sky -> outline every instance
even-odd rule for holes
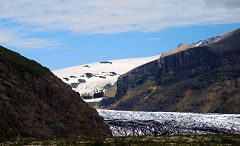
[[[0,45],[4,46],[40,63],[52,70],[99,61],[117,59],[138,57],[153,56],[166,52],[181,43],[190,43],[205,39],[231,31],[240,27],[240,0],[146,0],[124,0],[120,1],[108,0],[43,0],[11,0],[11,2],[4,0],[0,0]]]

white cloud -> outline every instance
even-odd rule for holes
[[[0,42],[3,44],[10,44],[10,45],[22,48],[51,48],[57,45],[59,43],[48,39],[36,38],[30,38],[30,36],[38,31],[48,31],[52,32],[57,31],[65,31],[76,34],[109,34],[125,32],[140,31],[142,32],[157,31],[173,27],[204,24],[229,23],[240,22],[240,4],[239,0],[156,0],[84,0],[12,0],[11,1],[0,0],[0,22],[6,27],[0,28]],[[9,27],[8,24],[14,24]]]
[[[56,41],[46,39],[34,38],[29,38],[29,37],[24,35],[23,32],[18,31],[14,30],[11,30],[11,28],[5,27],[0,27],[0,45],[5,46],[9,46],[9,47],[13,46],[18,48],[29,49],[52,49],[56,47],[56,46],[60,44]]]
[[[13,22],[17,22],[27,26],[36,27],[45,31],[60,30],[68,31],[72,33],[76,33],[87,34],[91,33],[96,34],[100,33],[103,34],[136,31],[141,31],[145,32],[152,31],[157,31],[173,27],[199,24],[220,23],[240,22],[240,9],[239,7],[231,9],[213,4],[215,0],[209,0],[213,2],[205,0],[148,0],[123,0],[119,1],[107,0],[49,0],[51,1],[43,0],[42,1],[36,0],[12,0],[11,2],[7,1],[0,1],[0,19],[8,20]],[[231,5],[232,3],[236,3],[236,0],[228,0],[228,4],[225,0],[220,0],[217,2],[226,5]]]

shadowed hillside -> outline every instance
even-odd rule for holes
[[[55,76],[46,68],[37,63],[22,56],[1,46],[0,47],[0,138],[29,137],[59,137],[82,136],[110,136],[111,132],[108,126],[104,123],[102,118],[97,113],[95,109],[89,107],[80,97],[78,93],[74,91],[67,85]]]

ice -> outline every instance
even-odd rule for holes
[[[168,135],[183,134],[181,135],[190,134],[240,134],[240,114],[219,114],[211,113],[207,114],[193,113],[167,112],[154,112],[132,111],[124,111],[108,110],[98,109],[98,114],[104,118],[105,122],[109,124],[112,130],[114,136],[127,136],[150,135]]]

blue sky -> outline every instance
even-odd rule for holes
[[[20,53],[28,58],[33,59],[53,70],[71,66],[105,60],[148,56],[157,55],[167,51],[175,47],[180,43],[189,43],[194,42],[224,33],[240,27],[240,4],[238,0],[201,0],[197,1],[187,0],[183,2],[179,0],[132,0],[122,2],[104,1],[98,1],[94,0],[90,2],[85,0],[73,1],[56,0],[39,2],[22,0],[22,1],[16,1],[11,3],[0,1],[0,7],[1,11],[0,18],[0,44]],[[129,5],[130,2],[135,5]]]

